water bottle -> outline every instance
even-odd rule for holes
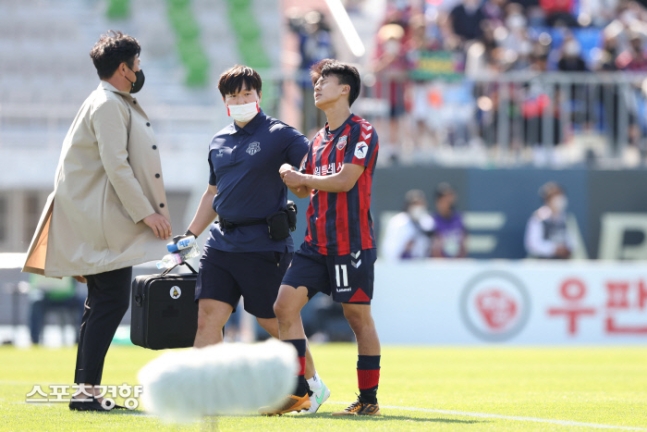
[[[193,236],[188,236],[179,240],[177,243],[171,242],[167,244],[167,248],[168,252],[173,253],[186,249],[191,248],[196,242],[196,238]]]
[[[200,250],[199,252],[197,241],[196,243],[194,237],[193,244],[190,246],[179,251],[179,253],[184,261],[196,257],[200,255]]]
[[[172,253],[164,256],[161,260],[156,263],[157,269],[166,269],[171,268],[179,264],[183,263],[184,260],[181,253]]]

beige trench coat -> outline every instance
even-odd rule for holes
[[[142,219],[156,212],[170,219],[163,181],[159,151],[151,125],[144,111],[129,93],[119,91],[109,83],[101,81],[100,85],[84,102],[65,138],[57,170],[54,190],[48,199],[28,251],[23,271],[55,277],[97,274],[160,259],[165,253],[165,241],[157,238]]]

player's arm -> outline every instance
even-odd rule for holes
[[[201,199],[193,219],[188,228],[188,230],[196,236],[200,235],[215,219],[217,215],[212,206],[213,200],[218,191],[217,186],[209,184]]]
[[[295,171],[287,171],[282,174],[283,182],[292,190],[295,188],[303,188],[309,191],[312,189],[328,192],[337,193],[350,191],[355,185],[364,170],[364,166],[348,163],[343,165],[341,170],[337,173],[327,176],[316,176],[308,174],[302,174]]]

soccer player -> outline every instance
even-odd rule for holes
[[[318,292],[323,292],[342,304],[344,314],[356,336],[358,345],[357,373],[360,393],[358,400],[344,410],[332,415],[376,415],[380,414],[377,397],[380,368],[380,343],[371,313],[376,248],[370,211],[371,187],[379,146],[377,134],[367,121],[351,113],[350,107],[359,95],[361,81],[357,70],[351,66],[328,58],[314,65],[310,72],[314,85],[315,105],[326,114],[327,123],[311,142],[308,154],[300,173],[284,165],[280,170],[284,183],[299,197],[311,196],[306,216],[308,225],[304,243],[295,254],[291,265],[283,279],[274,308],[279,324],[280,339],[293,344],[297,350],[303,366],[306,342],[299,311]],[[302,365],[297,393],[288,396],[278,409],[263,412],[269,415],[280,414],[297,410],[309,400]]]
[[[210,178],[209,183],[185,235],[199,235],[210,226],[210,236],[201,259],[196,288],[196,299],[199,303],[198,328],[194,344],[198,348],[222,342],[222,329],[242,296],[245,310],[255,316],[259,324],[271,335],[278,338],[278,325],[273,308],[283,276],[292,259],[294,246],[289,231],[287,214],[280,234],[274,231],[277,225],[268,223],[268,217],[279,215],[287,209],[287,190],[279,174],[279,168],[286,163],[299,166],[308,150],[308,139],[293,128],[278,120],[268,116],[260,109],[262,82],[260,75],[249,67],[237,65],[226,71],[220,77],[218,87],[233,122],[215,135],[209,147]],[[331,393],[315,373],[313,360],[308,356],[309,386],[316,396],[313,403],[302,408],[313,414]],[[212,223],[218,215],[219,224]]]

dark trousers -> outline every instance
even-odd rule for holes
[[[132,267],[125,268],[94,275],[86,276],[88,289],[88,294],[80,328],[75,375],[75,383],[79,384],[83,383],[95,385],[101,384],[102,375],[105,357],[118,326],[129,307],[130,291],[132,276]]]

